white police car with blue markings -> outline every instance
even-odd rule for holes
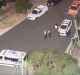
[[[61,25],[58,29],[59,35],[62,36],[67,36],[71,29],[72,24],[72,20],[66,19],[64,19]]]
[[[29,13],[27,17],[29,20],[34,20],[39,17],[43,15],[43,14],[47,12],[45,11],[48,11],[48,7],[45,5],[41,5],[37,6],[34,10],[33,8],[32,12]]]

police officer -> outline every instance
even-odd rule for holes
[[[58,31],[59,26],[56,22],[55,26],[55,30],[56,28]]]
[[[47,32],[48,31],[44,30],[44,38],[47,38]]]
[[[51,32],[52,31],[48,30],[48,35],[50,39],[51,36]]]

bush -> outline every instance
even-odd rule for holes
[[[57,53],[50,50],[48,51],[49,50],[45,51],[40,51],[32,52],[29,57],[29,61],[31,61],[33,65],[35,73],[35,75],[74,75],[75,72],[77,72],[77,61],[70,56],[66,54],[62,55],[57,54]]]
[[[15,8],[17,12],[21,12],[26,13],[27,12],[27,8],[28,9],[32,6],[29,1],[30,0],[16,0],[15,3]]]
[[[6,11],[4,9],[3,11],[0,7],[0,14],[2,14]]]

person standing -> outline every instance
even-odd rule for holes
[[[59,26],[56,22],[55,26],[55,30],[56,28],[58,31]]]
[[[44,38],[47,38],[47,32],[48,31],[44,30]]]
[[[48,35],[50,39],[51,36],[51,32],[52,31],[48,30]]]

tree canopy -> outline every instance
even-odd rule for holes
[[[31,4],[30,4],[29,0],[16,0],[15,3],[15,8],[17,12],[27,12],[27,9],[30,8]]]
[[[0,2],[4,2],[6,0],[0,0]]]
[[[55,52],[51,50],[47,51],[49,50],[45,51],[40,51],[32,52],[29,57],[29,63],[30,61],[33,65],[35,71],[35,75],[74,75],[75,72],[77,72],[77,61],[70,56],[66,54],[62,55],[60,55]]]

